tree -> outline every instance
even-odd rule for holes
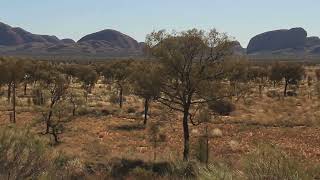
[[[72,105],[72,115],[74,116],[76,115],[76,111],[80,105],[82,105],[84,103],[84,99],[81,97],[80,96],[80,95],[75,92],[74,93],[71,89],[67,94],[69,100]]]
[[[46,134],[50,133],[50,127],[52,130],[53,136],[55,132],[55,127],[51,120],[53,113],[54,107],[62,98],[66,93],[69,85],[67,80],[64,75],[61,74],[57,71],[53,69],[54,70],[49,71],[46,76],[42,76],[42,81],[44,82],[43,87],[49,92],[50,102],[48,109],[49,110],[45,113],[44,120],[46,123]]]
[[[304,67],[298,64],[288,64],[284,69],[282,73],[283,77],[284,77],[285,83],[284,95],[286,96],[287,94],[287,86],[290,84],[298,84],[299,81],[303,78],[305,71],[304,72]]]
[[[89,94],[90,94],[93,88],[97,81],[99,76],[98,75],[94,68],[90,66],[80,66],[77,68],[78,70],[76,74],[76,76],[82,83],[82,87],[84,88],[85,92],[85,98],[87,102],[88,93]]]
[[[149,107],[150,102],[158,98],[160,94],[160,90],[161,80],[158,68],[156,65],[149,63],[139,63],[133,68],[131,78],[134,94],[144,99],[144,126],[145,124],[146,126]]]
[[[131,61],[116,61],[118,62],[113,62],[105,67],[102,71],[102,75],[104,76],[106,80],[111,81],[109,82],[114,83],[117,85],[119,93],[119,104],[120,108],[122,108],[123,102],[123,93],[125,85],[127,84],[130,76],[130,69]]]
[[[160,92],[161,90],[161,95],[158,99],[158,101],[172,109],[182,113],[184,118],[182,119],[184,138],[184,146],[183,157],[186,162],[189,158],[189,119],[192,124],[197,124],[193,121],[191,112],[192,108],[197,109],[197,105],[204,104],[211,101],[214,101],[224,96],[224,95],[215,96],[216,92],[220,90],[219,85],[223,86],[222,79],[225,74],[222,61],[230,52],[232,43],[231,42],[226,35],[213,30],[207,33],[201,30],[194,29],[177,33],[168,33],[165,31],[154,32],[148,35],[146,39],[146,51],[160,62],[161,70],[161,76],[162,78]]]
[[[282,76],[282,72],[283,68],[282,69],[282,64],[279,63],[279,62],[275,62],[277,63],[273,63],[271,66],[269,75],[269,80],[273,82],[274,88],[276,85],[276,83],[281,82],[283,78]]]
[[[12,59],[4,59],[0,65],[1,75],[1,82],[6,83],[8,86],[8,100],[10,103],[11,95],[11,90],[12,92],[12,109],[13,107],[12,122],[15,123],[16,121],[16,89],[18,85],[22,80],[23,79],[25,74],[24,71],[24,62],[20,60]]]
[[[232,87],[233,94],[239,99],[245,95],[249,90],[250,88],[247,83],[249,81],[248,74],[248,70],[250,66],[248,60],[242,57],[240,58],[230,57],[233,58],[225,62],[226,70],[228,73],[227,77],[229,80]]]
[[[248,79],[252,81],[257,84],[258,84],[259,88],[259,95],[262,96],[262,91],[266,84],[268,76],[268,72],[266,68],[261,66],[250,66],[248,70]]]

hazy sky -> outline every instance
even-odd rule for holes
[[[115,29],[131,36],[139,41],[144,41],[145,35],[154,30],[167,29],[184,30],[196,27],[196,28],[207,29],[216,28],[222,32],[226,32],[231,36],[240,41],[243,46],[246,46],[251,37],[262,32],[275,29],[281,29],[295,27],[302,27],[307,30],[309,36],[320,36],[320,0],[111,0],[0,0],[0,21],[8,24],[12,26],[19,26],[33,33],[42,34],[56,35],[60,38],[72,38],[76,40],[87,34],[106,29]]]

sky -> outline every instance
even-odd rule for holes
[[[295,27],[302,27],[306,29],[309,36],[320,36],[320,0],[111,0],[0,0],[0,22],[16,27],[20,27],[35,34],[42,34],[55,35],[60,38],[70,38],[78,40],[85,35],[105,29],[115,29],[134,38],[139,41],[144,41],[147,34],[155,30],[159,30],[163,29],[180,31],[195,28],[207,30],[215,28],[220,32],[225,32],[230,36],[239,41],[245,47],[253,36],[266,31],[278,29],[287,29]]]

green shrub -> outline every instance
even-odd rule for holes
[[[61,153],[59,153],[57,157],[53,160],[53,164],[51,168],[47,173],[46,175],[46,179],[84,179],[85,173],[86,175],[85,168],[85,164],[79,159],[75,157],[66,156],[65,154]]]
[[[28,129],[18,129],[14,127],[10,128],[1,128],[0,131],[0,179],[35,179],[41,175],[50,165],[50,161],[44,140],[36,136],[31,134]]]

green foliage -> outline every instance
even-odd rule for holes
[[[40,176],[50,165],[50,161],[46,147],[45,148],[46,144],[44,140],[36,136],[31,134],[28,128],[21,129],[15,128],[1,128],[0,131],[0,179],[34,179]]]
[[[95,67],[89,66],[90,65],[84,66],[78,65],[77,69],[77,73],[76,71],[75,75],[82,83],[82,87],[87,91],[85,92],[91,93],[91,91],[97,81],[99,77],[97,73],[94,68]]]
[[[161,84],[160,89],[161,96],[159,97],[158,101],[172,109],[183,113],[182,122],[183,120],[184,144],[184,159],[188,161],[189,155],[189,132],[188,121],[190,114],[190,109],[199,104],[203,104],[214,101],[225,94],[219,94],[223,88],[219,87],[224,86],[223,79],[228,73],[222,62],[224,61],[229,54],[230,56],[233,43],[231,42],[226,34],[220,33],[213,29],[208,32],[196,29],[189,30],[175,33],[168,33],[164,30],[158,32],[154,32],[147,36],[146,45],[146,52],[158,60],[160,65]]]
[[[19,82],[23,80],[25,74],[24,69],[24,61],[15,59],[7,58],[5,59],[0,59],[0,84],[9,83],[15,83]]]
[[[152,63],[146,63],[138,62],[132,69],[131,79],[134,93],[142,98],[151,100],[152,99],[156,99],[160,94],[161,79],[161,75],[159,71],[159,67],[158,67]]]

